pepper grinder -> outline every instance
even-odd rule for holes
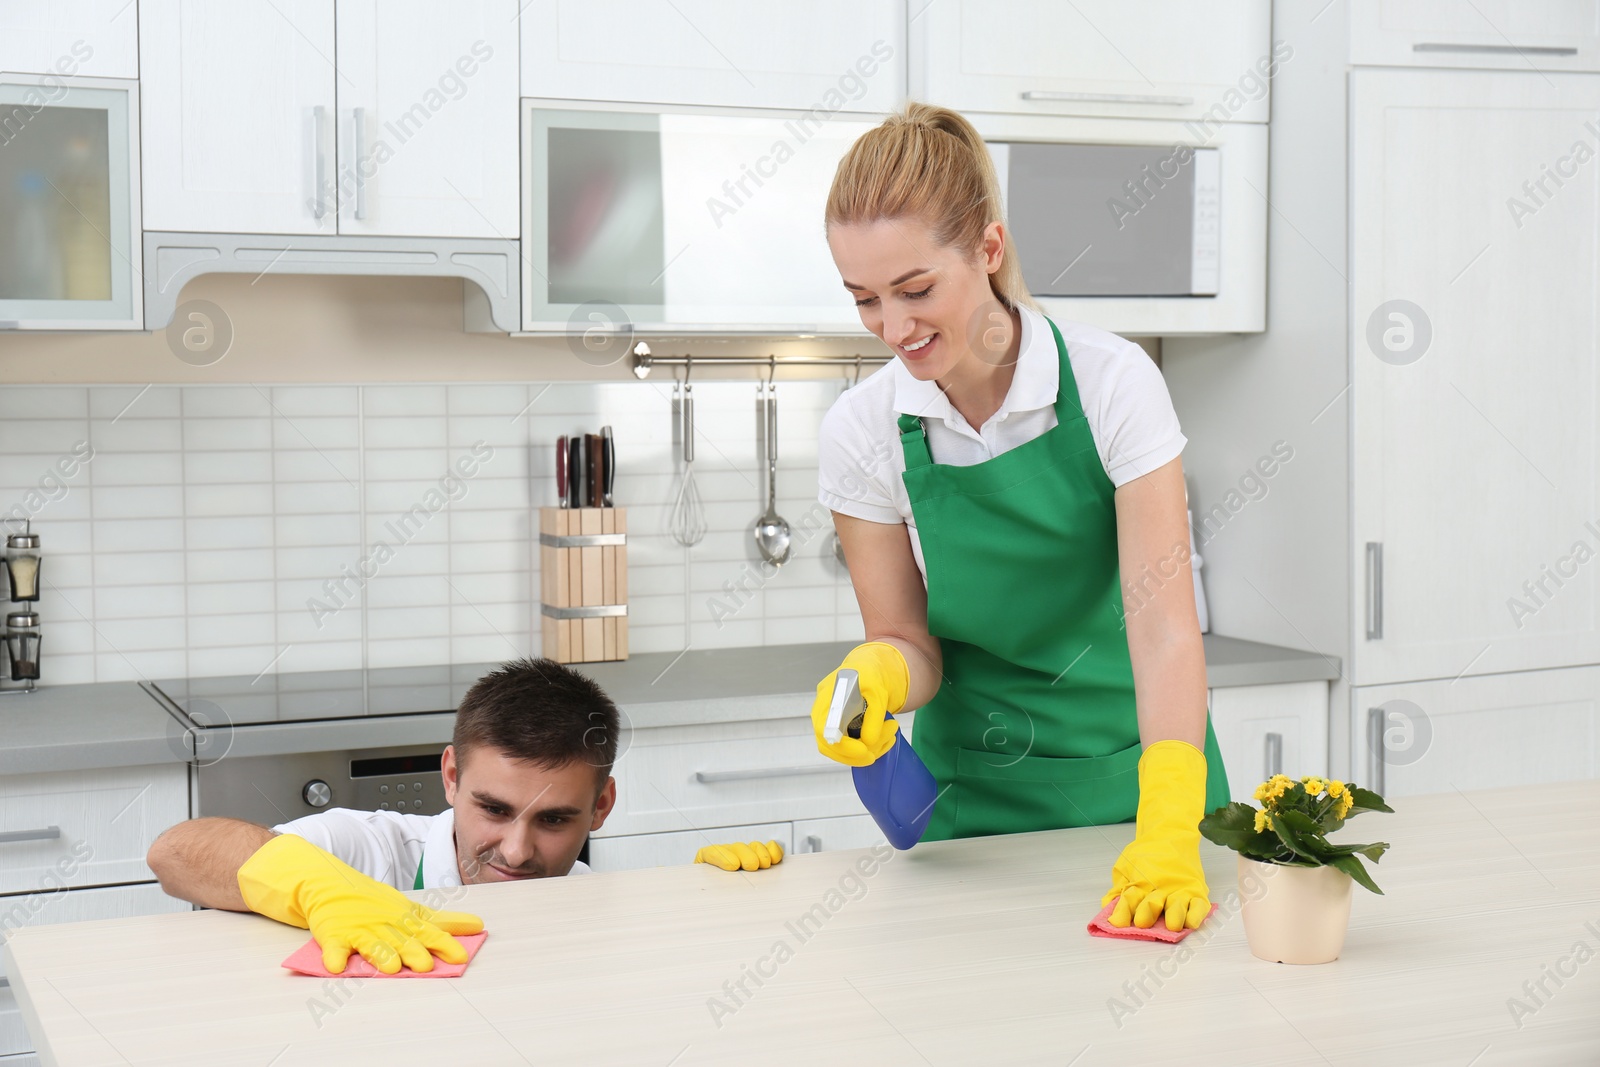
[[[7,535],[5,553],[9,586],[9,599],[13,602],[29,602],[39,600],[41,576],[40,541],[39,535],[31,533],[31,519],[24,532]]]
[[[10,680],[22,683],[21,687],[4,691],[8,692],[28,692],[34,690],[40,675],[39,666],[41,639],[38,613],[30,611],[7,613],[4,639],[6,659]]]
[[[30,607],[6,614],[4,635],[4,670],[0,672],[0,682],[18,682],[20,686],[0,686],[0,693],[26,693],[34,690],[40,677],[40,615]],[[31,532],[31,520],[22,532],[7,535],[4,555],[7,577],[7,589],[10,602],[28,604],[40,600],[41,582],[40,536]]]

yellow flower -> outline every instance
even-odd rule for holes
[[[1346,816],[1353,805],[1353,795],[1346,791],[1340,799],[1340,806],[1338,810],[1338,817],[1342,819]]]
[[[1335,798],[1341,797],[1346,791],[1345,785],[1342,781],[1334,780],[1329,780],[1326,787],[1329,795]]]
[[[1321,793],[1324,787],[1324,780],[1316,776],[1306,776],[1301,779],[1308,796],[1314,797]]]
[[[1255,814],[1254,825],[1255,832],[1260,832],[1270,828],[1270,822],[1267,813],[1262,810],[1258,810]]]

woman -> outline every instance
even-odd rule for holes
[[[840,397],[821,424],[819,499],[834,512],[868,638],[840,664],[858,671],[869,709],[860,737],[826,743],[822,731],[836,672],[819,684],[813,719],[822,754],[858,767],[888,751],[898,725],[884,714],[918,709],[913,745],[941,787],[924,840],[1137,821],[1136,836],[1117,860],[1102,905],[1117,900],[1109,921],[1118,926],[1196,928],[1210,910],[1196,824],[1205,812],[1228,801],[1226,777],[1207,714],[1205,665],[1193,594],[1180,450],[1185,442],[1159,371],[1137,345],[1089,325],[1046,320],[1026,291],[989,155],[975,129],[955,111],[914,103],[856,141],[839,165],[826,208],[827,242],[864,323],[898,358]]]

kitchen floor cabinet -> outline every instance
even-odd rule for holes
[[[1231,799],[1252,804],[1254,788],[1276,772],[1297,779],[1307,774],[1330,775],[1327,740],[1328,685],[1325,680],[1210,689],[1209,694],[1212,721],[1228,776]]]
[[[805,854],[845,849],[866,848],[888,843],[886,838],[870,814],[824,819],[796,820],[793,824],[794,851]]]
[[[905,5],[895,0],[829,0],[798,5],[755,5],[719,0],[536,0],[521,9],[522,96],[528,97],[837,111],[886,112],[899,107],[905,96]]]
[[[1059,4],[1017,0],[923,0],[910,28],[910,94],[913,99],[974,111],[1175,119],[1193,119],[1208,113],[1213,120],[1265,122],[1269,114],[1265,69],[1273,64],[1269,0],[1239,0],[1202,4],[1171,0],[1131,4],[1104,0]]]
[[[1558,2],[1531,3],[1508,0],[1350,0],[1350,59],[1355,64],[1500,68],[1521,71],[1600,70],[1600,0],[1562,0]]]
[[[1351,689],[1352,761],[1357,780],[1391,797],[1512,786],[1536,787],[1551,782],[1593,778],[1600,774],[1600,665],[1359,688]]]
[[[85,77],[137,79],[138,75],[137,16],[129,0],[55,0],[44,4],[21,0],[0,0],[0,19],[5,29],[0,35],[0,72],[50,74],[64,78]]]
[[[1592,129],[1600,128],[1600,77],[1574,74],[1356,69],[1350,76],[1352,514],[1354,601],[1351,667],[1352,684],[1367,685],[1600,663],[1600,477],[1596,412],[1600,394],[1600,169],[1592,161]]]
[[[220,6],[189,0],[142,0],[139,7],[141,63],[145,92],[146,228],[156,231],[512,238],[517,231],[517,45],[515,0],[482,0],[444,5],[417,0],[245,0]]]

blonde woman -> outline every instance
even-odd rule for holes
[[[897,357],[837,400],[820,427],[819,499],[833,511],[868,638],[840,664],[857,670],[869,710],[860,736],[829,744],[821,733],[836,671],[821,682],[813,715],[820,752],[860,767],[888,751],[899,725],[884,714],[917,710],[913,744],[941,789],[924,840],[1137,821],[1135,837],[1116,860],[1102,905],[1117,901],[1109,921],[1118,926],[1196,928],[1211,909],[1196,827],[1203,813],[1228,801],[1228,785],[1206,708],[1205,667],[1190,572],[1181,450],[1185,442],[1159,370],[1137,345],[1087,324],[1046,319],[1028,293],[1002,209],[995,169],[979,134],[954,111],[915,102],[857,140],[840,163],[826,206],[827,239],[839,272],[866,325]]]

